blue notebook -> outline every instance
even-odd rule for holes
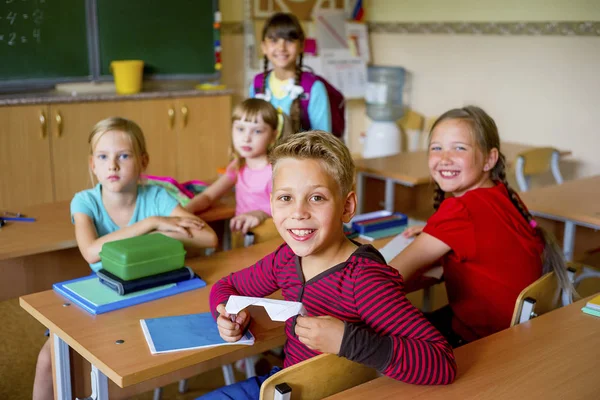
[[[248,329],[244,335],[238,342],[226,342],[220,337],[216,323],[211,314],[207,313],[203,313],[147,319],[140,320],[141,326],[148,345],[152,354],[156,354],[212,347],[226,345],[254,345],[255,338]]]
[[[198,277],[193,279],[177,283],[170,284],[121,296],[111,289],[101,283],[95,273],[85,277],[54,284],[53,289],[79,306],[91,314],[96,315],[142,303],[199,288],[206,286],[206,283]]]

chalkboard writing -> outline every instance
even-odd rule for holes
[[[122,59],[141,59],[146,63],[145,74],[174,77],[215,77],[215,67],[213,23],[217,0],[0,0],[0,88],[31,83],[54,83],[64,81],[84,81],[110,77],[110,61]]]
[[[0,0],[0,61],[0,80],[12,80],[61,77],[88,77],[90,72],[87,48],[85,2],[80,0]]]

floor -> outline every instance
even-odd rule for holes
[[[2,327],[0,331],[0,400],[31,400],[32,389],[38,352],[47,338],[44,334],[45,328],[19,306],[18,298],[0,302],[0,321],[2,321]],[[220,367],[192,378],[188,380],[188,391],[182,395],[178,391],[178,384],[174,383],[163,388],[162,400],[183,400],[194,399],[201,395],[224,385],[223,376]],[[281,365],[281,360],[273,355],[267,354],[257,367],[257,372],[268,368],[264,366],[265,362],[271,365]],[[130,398],[134,400],[153,400],[153,391]],[[237,381],[244,379],[244,374],[234,369]]]

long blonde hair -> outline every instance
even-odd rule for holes
[[[244,101],[235,107],[232,114],[232,124],[236,121],[245,121],[253,123],[257,122],[259,117],[263,119],[261,120],[275,132],[275,136],[267,148],[267,156],[275,146],[287,137],[292,134],[291,125],[289,117],[279,110],[278,110],[270,103],[264,100],[256,98],[249,98]],[[239,170],[245,163],[244,158],[236,151],[232,143],[230,151],[233,159],[235,160],[235,165]]]
[[[104,134],[110,131],[118,131],[124,133],[131,142],[133,155],[136,161],[136,166],[140,175],[147,166],[149,158],[143,133],[140,127],[134,121],[119,117],[110,117],[96,123],[89,135],[88,141],[90,152],[90,157],[92,156],[97,143]],[[89,172],[92,185],[94,185],[95,181],[93,172],[90,167]]]

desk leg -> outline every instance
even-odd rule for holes
[[[390,180],[389,178],[385,180],[385,210],[392,212],[394,211],[395,205],[395,191],[394,193],[395,187],[395,183],[391,178]]]
[[[106,376],[96,367],[92,365],[91,378],[92,391],[92,395],[90,400],[108,400],[108,380]]]
[[[431,312],[432,310],[433,298],[433,293],[432,286],[428,286],[423,289],[423,293],[422,306],[421,311],[424,312]]]
[[[358,215],[363,213],[364,209],[364,200],[365,180],[365,176],[362,172],[358,172],[357,175],[357,179],[356,188],[358,201],[356,213]]]
[[[231,238],[230,221],[231,220],[227,219],[225,220],[224,221],[223,242],[222,246],[223,250],[223,251],[230,250],[231,250]]]
[[[573,257],[574,248],[575,234],[576,227],[574,223],[570,221],[566,221],[565,223],[563,243],[563,250],[564,256],[566,261],[572,261]]]
[[[72,397],[71,383],[69,346],[57,335],[52,332],[54,351],[55,381],[56,394],[59,399],[71,399]]]

